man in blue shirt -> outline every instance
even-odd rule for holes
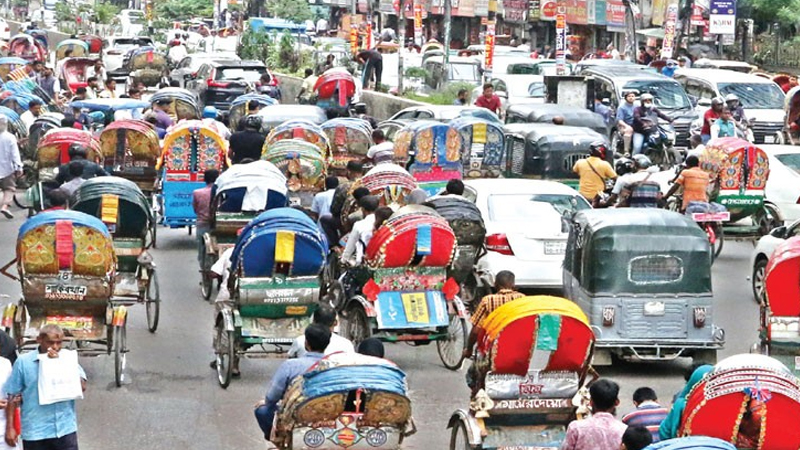
[[[324,352],[330,341],[331,334],[330,329],[322,325],[313,323],[305,329],[305,346],[307,353],[302,357],[285,361],[279,367],[272,378],[264,400],[256,404],[255,414],[258,424],[264,433],[265,439],[269,440],[278,403],[283,397],[287,389],[293,380],[304,373],[322,358]]]
[[[46,353],[49,358],[57,358],[64,338],[64,333],[58,325],[48,324],[41,328],[37,338],[38,352],[23,353],[14,364],[11,375],[4,387],[10,399],[6,408],[6,417],[13,418],[21,395],[22,403],[21,412],[23,448],[27,450],[78,450],[77,423],[74,400],[64,401],[46,405],[39,405],[38,379],[39,375],[39,356]],[[8,445],[15,446],[18,439],[13,420],[8,420],[5,432],[5,440]],[[86,375],[79,365],[82,388],[86,390]]]
[[[630,154],[633,133],[634,133],[633,125],[634,113],[634,103],[636,99],[636,92],[626,92],[624,95],[624,102],[617,109],[616,118],[618,123],[617,125],[617,129],[623,140],[625,154]]]

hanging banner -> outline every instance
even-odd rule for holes
[[[666,59],[673,57],[674,43],[676,35],[676,29],[678,18],[678,12],[679,8],[678,3],[670,3],[667,9],[666,16],[666,20],[664,23],[664,37],[661,52],[661,56]]]
[[[553,21],[556,19],[557,11],[557,2],[553,0],[543,0],[539,3],[541,4],[540,15],[541,20],[549,21]]]
[[[698,5],[694,5],[692,10],[692,14],[690,20],[690,26],[698,26],[702,27],[705,26],[704,11],[703,7]]]
[[[415,41],[420,47],[423,43],[422,28],[422,5],[418,3],[414,5],[414,31]]]
[[[606,16],[607,14],[607,5],[606,0],[595,0],[595,25],[607,25],[607,20]]]
[[[712,34],[735,34],[736,28],[736,5],[735,0],[711,0],[709,14],[709,32]]]
[[[371,49],[373,44],[372,41],[373,32],[372,25],[372,18],[371,14],[367,14],[366,35],[364,41],[364,49]]]
[[[358,51],[358,32],[356,27],[355,26],[351,26],[350,33],[350,43],[351,53],[355,55]]]
[[[556,69],[557,75],[566,75],[566,33],[567,25],[566,14],[556,14]]]
[[[653,26],[662,26],[665,21],[665,10],[667,6],[667,0],[653,0],[652,5],[652,17],[651,21]]]
[[[587,2],[586,0],[566,0],[566,19],[567,23],[572,24],[584,25],[588,23]]]
[[[491,75],[493,64],[493,60],[495,45],[495,21],[489,21],[486,26],[485,45],[484,56],[485,54],[484,69],[485,67],[484,76],[486,80],[491,79]]]

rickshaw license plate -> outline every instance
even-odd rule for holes
[[[564,255],[566,248],[566,241],[558,240],[554,240],[550,241],[544,241],[544,253],[547,255]]]
[[[646,302],[644,306],[644,316],[661,316],[665,315],[665,306],[664,302]]]
[[[410,323],[428,323],[430,321],[426,296],[424,292],[420,293],[409,293],[401,295],[402,300],[405,311],[407,321]]]

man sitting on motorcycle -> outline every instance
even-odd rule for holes
[[[711,126],[720,116],[720,114],[724,105],[724,99],[721,97],[714,97],[711,101],[711,107],[704,113],[701,134],[702,144],[705,145],[711,138],[711,134],[710,130]]]
[[[643,143],[650,138],[652,134],[658,133],[658,118],[662,119],[671,123],[672,119],[654,106],[654,99],[653,94],[645,93],[640,96],[640,106],[634,109],[634,116],[633,123],[634,133],[633,138],[634,154],[638,154],[642,152]]]
[[[726,105],[731,112],[733,119],[740,127],[748,124],[748,120],[745,114],[744,108],[743,108],[737,95],[732,93],[725,96]]]
[[[711,139],[725,137],[736,137],[736,124],[733,119],[731,111],[726,107],[721,110],[720,117],[713,123],[710,129]]]
[[[699,159],[696,155],[691,155],[686,158],[685,162],[686,168],[680,174],[673,185],[664,197],[665,201],[676,192],[680,187],[683,187],[683,196],[681,208],[681,213],[685,211],[690,202],[709,202],[708,194],[707,190],[711,180],[710,175],[699,167]]]
[[[610,196],[601,206],[632,207],[637,208],[652,207],[657,208],[661,199],[660,185],[656,180],[650,180],[653,173],[649,170],[651,166],[651,161],[647,156],[639,154],[632,157],[635,172],[626,173],[618,178]]]

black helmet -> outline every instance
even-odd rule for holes
[[[649,168],[652,164],[651,160],[646,156],[642,154],[638,154],[633,156],[634,165],[638,169],[645,169]]]
[[[244,127],[249,129],[260,130],[262,123],[261,117],[257,115],[248,115],[245,119],[244,123]]]
[[[85,159],[88,154],[86,148],[79,144],[73,142],[68,149],[68,155],[70,159],[74,159],[77,155]]]
[[[595,141],[590,144],[589,149],[591,155],[596,155],[602,157],[600,158],[604,158],[608,150],[608,146],[602,141]]]
[[[625,174],[633,172],[635,168],[633,160],[624,157],[619,159],[615,163],[615,171],[619,177]]]
[[[367,112],[367,107],[365,103],[361,102],[354,104],[354,111],[358,114],[366,114]]]

